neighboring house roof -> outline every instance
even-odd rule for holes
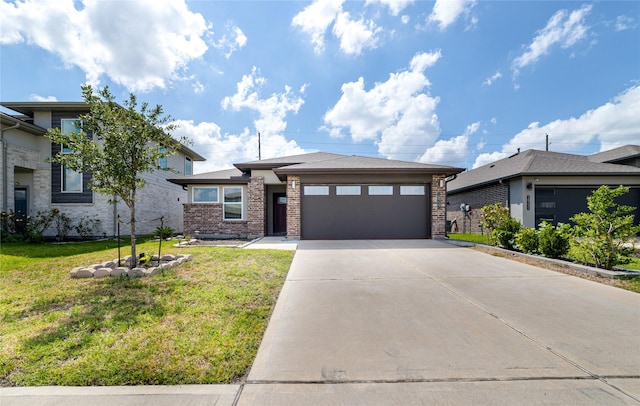
[[[594,162],[609,163],[614,163],[640,157],[640,145],[627,145],[620,147],[594,154],[588,157],[588,159]]]
[[[45,129],[12,116],[5,113],[0,112],[0,129],[3,131],[8,129],[12,127],[16,129],[30,133],[34,135],[43,135],[46,133],[46,129]],[[14,127],[17,125],[19,127]]]
[[[521,176],[547,176],[552,175],[556,176],[567,175],[589,176],[606,175],[640,176],[640,168],[624,165],[594,162],[587,156],[536,150],[528,150],[460,174],[453,180],[448,183],[448,193],[456,193]]]
[[[4,107],[22,114],[27,117],[19,117],[13,116],[3,113],[1,114],[11,117],[15,120],[19,120],[21,123],[28,124],[24,119],[33,119],[35,111],[49,111],[85,113],[89,111],[89,107],[87,103],[83,102],[72,102],[50,101],[32,102],[0,102],[0,106]],[[183,144],[180,144],[179,150],[194,161],[205,161],[206,159],[202,156]]]
[[[411,162],[359,156],[349,156],[320,152],[269,159],[236,164],[234,169],[206,173],[169,179],[170,182],[185,185],[189,184],[242,183],[248,183],[248,174],[251,170],[272,169],[277,175],[296,174],[340,174],[349,173],[353,174],[376,173],[384,174],[389,173],[422,173],[451,175],[459,173],[464,169],[448,166],[434,165]]]

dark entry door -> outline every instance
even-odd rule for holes
[[[274,193],[273,198],[273,231],[274,235],[286,235],[286,198],[286,193]]]
[[[14,212],[20,212],[26,215],[29,213],[27,213],[28,203],[27,188],[23,187],[14,189]]]

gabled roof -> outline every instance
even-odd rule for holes
[[[194,184],[241,184],[249,182],[249,176],[243,175],[243,172],[236,168],[222,170],[192,175],[173,178],[167,180],[172,183],[181,185]]]
[[[640,157],[640,145],[627,145],[620,147],[594,154],[588,157],[588,159],[594,162],[609,163],[614,163]]]
[[[536,150],[528,150],[460,174],[453,180],[448,183],[447,192],[455,193],[474,188],[521,176],[575,175],[586,176],[609,175],[640,176],[640,169],[633,166],[594,162],[587,156]]]

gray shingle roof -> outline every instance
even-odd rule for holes
[[[512,178],[522,176],[569,175],[605,175],[640,176],[640,169],[632,166],[597,162],[591,161],[588,156],[561,153],[535,150],[528,150],[458,175],[456,179],[449,182],[447,189],[450,194]]]
[[[588,159],[594,162],[609,163],[614,163],[618,161],[624,160],[637,157],[640,157],[640,145],[626,145],[621,147],[620,147],[594,154],[588,157]]]
[[[210,184],[233,183],[241,184],[242,183],[248,183],[249,179],[247,176],[243,176],[243,172],[236,168],[232,168],[230,169],[222,170],[210,172],[187,176],[184,176],[168,179],[169,182],[182,185],[193,184]]]
[[[276,172],[286,174],[304,173],[313,172],[385,172],[423,172],[448,174],[459,173],[463,169],[447,166],[435,165],[404,161],[358,156],[333,155],[334,157],[324,160],[320,160],[287,166],[277,169]]]
[[[244,169],[269,169],[289,165],[322,161],[338,157],[342,157],[343,155],[321,152],[312,153],[266,159],[234,164],[237,168]]]

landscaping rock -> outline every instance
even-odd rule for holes
[[[117,261],[107,261],[102,264],[104,268],[108,268],[112,269],[115,268],[116,264]]]
[[[169,262],[174,260],[174,256],[170,255],[166,255],[162,256],[161,260],[164,262]]]
[[[70,273],[70,276],[73,278],[77,277],[77,272],[81,269],[83,269],[83,267],[76,267],[72,269]]]
[[[128,275],[131,276],[136,277],[140,277],[145,276],[145,272],[144,274],[145,269],[143,268],[137,267],[130,270],[129,269]]]
[[[124,275],[126,276],[128,273],[129,269],[125,267],[117,267],[110,271],[110,276],[115,277],[123,276]]]
[[[95,269],[93,272],[93,277],[96,278],[101,278],[106,277],[110,275],[111,269],[102,267],[102,268]]]
[[[185,254],[187,255],[183,255],[183,256],[187,262],[188,262],[193,260],[193,255],[189,254]]]
[[[77,270],[75,278],[92,278],[93,276],[93,271],[95,271],[91,268],[82,268],[78,270]]]

